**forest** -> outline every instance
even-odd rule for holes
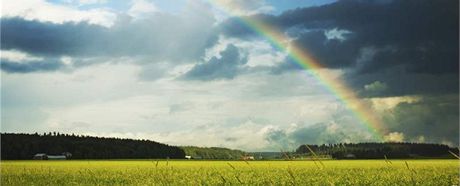
[[[49,155],[60,155],[64,153],[71,153],[70,159],[162,159],[170,158],[175,159],[183,159],[187,157],[191,159],[218,159],[223,160],[240,159],[245,155],[249,154],[240,150],[236,150],[219,147],[204,147],[186,146],[178,147],[147,140],[142,140],[98,137],[50,132],[41,134],[27,134],[1,133],[1,160],[23,160],[32,159],[35,154],[42,153]],[[440,144],[412,143],[403,142],[399,143],[389,142],[383,143],[349,143],[327,144],[318,145],[314,144],[306,145],[308,144],[301,145],[293,152],[274,152],[268,156],[266,152],[252,153],[248,153],[259,159],[282,159],[298,157],[327,157],[335,159],[382,159],[387,158],[391,159],[404,158],[454,158],[459,152],[459,148],[452,148],[446,145]]]
[[[400,142],[401,143],[391,142],[386,142],[384,143],[344,143],[334,144],[312,145],[307,145],[305,144],[300,146],[296,149],[295,154],[300,155],[313,155],[312,151],[317,155],[328,155],[335,159],[379,159],[390,158],[394,159],[399,158],[455,158],[454,154],[459,154],[459,148],[452,148],[446,145],[440,144],[414,143]]]
[[[71,159],[137,159],[170,158],[175,159],[184,158],[185,154],[181,148],[160,143],[148,140],[141,140],[112,138],[96,137],[70,134],[61,134],[54,132],[52,133],[36,134],[23,134],[1,133],[1,160],[32,159],[35,154],[40,153],[44,153],[50,155],[59,155],[65,152],[71,152]]]

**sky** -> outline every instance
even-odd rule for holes
[[[152,140],[173,145],[219,146],[250,151],[268,151],[293,150],[301,144],[344,143],[376,141],[375,135],[357,115],[359,111],[328,88],[330,83],[318,79],[314,74],[321,73],[349,88],[370,113],[376,117],[386,130],[378,132],[384,141],[440,143],[455,146],[459,146],[459,5],[457,0],[373,0],[369,1],[351,0],[336,1],[328,0],[180,0],[174,1],[152,0],[61,0],[6,0],[1,2],[1,132],[27,133],[56,131],[62,133]],[[289,47],[279,48],[265,36],[244,24],[247,19],[259,20],[283,35],[281,43]],[[297,46],[323,67],[318,69],[301,68],[291,56],[289,46]]]

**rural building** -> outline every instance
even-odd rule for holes
[[[36,160],[64,160],[69,159],[72,155],[72,154],[68,152],[65,152],[60,155],[48,155],[44,153],[38,153],[34,155],[33,159]]]
[[[48,158],[48,156],[44,153],[38,153],[34,155],[33,159],[36,160],[47,160]]]
[[[255,160],[254,156],[244,156],[243,155],[242,160]]]
[[[64,155],[48,155],[48,160],[66,160],[66,156]]]
[[[67,158],[65,159],[70,159],[72,156],[73,155],[69,152],[63,152],[62,155],[63,155]]]

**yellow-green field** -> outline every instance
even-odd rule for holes
[[[168,161],[145,160],[133,161],[128,160],[110,161],[72,161],[1,161],[1,185],[237,185],[241,184],[258,185],[434,185],[438,186],[443,185],[450,186],[459,184],[459,160],[394,160],[390,162],[383,160],[334,160],[318,162],[310,161],[252,161],[248,162],[240,161]]]

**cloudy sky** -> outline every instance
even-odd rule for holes
[[[431,142],[459,145],[459,2],[455,0],[373,0],[369,1],[297,0],[280,1],[274,0],[177,0],[173,1],[155,0],[61,0],[6,0],[1,2],[1,132],[55,132],[148,139],[175,145],[221,146],[252,151],[291,150],[304,143],[362,142],[375,140],[374,136],[356,116],[353,110],[328,89],[323,82],[311,75],[311,70],[301,68],[289,57],[289,50],[281,50],[263,36],[242,23],[241,19],[257,19],[282,32],[286,39],[283,43],[295,43],[325,67],[314,72],[325,72],[344,82],[384,124],[387,131],[381,133],[385,140],[396,141]]]

